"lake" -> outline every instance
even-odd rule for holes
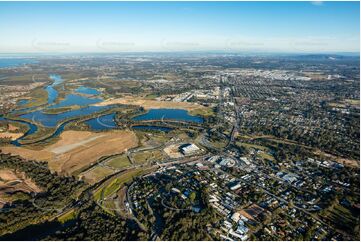
[[[91,114],[110,108],[109,106],[88,106],[86,107],[57,114],[46,114],[41,111],[36,111],[24,114],[19,117],[27,119],[34,121],[34,122],[38,122],[47,127],[54,127],[61,121],[66,119],[75,117],[79,117]]]
[[[170,120],[183,121],[190,122],[203,123],[204,121],[202,117],[189,115],[188,111],[180,109],[150,109],[147,113],[134,117],[133,120],[137,121],[158,120]]]
[[[85,122],[92,130],[99,131],[111,129],[116,128],[117,126],[115,122],[115,113],[110,113],[112,114],[109,114],[101,116],[85,121]]]
[[[101,93],[96,89],[82,86],[80,87],[78,87],[75,91],[79,93],[91,95],[98,95]]]

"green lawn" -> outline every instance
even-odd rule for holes
[[[129,167],[131,164],[128,158],[125,154],[118,156],[114,158],[107,162],[107,165],[111,166],[115,168],[121,169],[122,168]]]
[[[60,222],[63,224],[68,221],[73,220],[71,219],[75,219],[76,215],[76,213],[75,209],[71,209],[71,210],[64,214],[59,217],[58,220]]]
[[[189,114],[195,116],[202,116],[206,117],[214,115],[213,109],[210,107],[206,107],[202,108],[199,108],[189,111]]]
[[[94,198],[97,200],[110,196],[119,190],[125,183],[130,181],[135,177],[140,175],[145,171],[142,169],[133,169],[135,170],[130,170],[123,173],[117,177],[112,180],[103,187],[97,190],[94,194]]]

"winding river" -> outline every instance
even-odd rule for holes
[[[63,100],[57,101],[59,94],[56,88],[64,82],[60,75],[53,74],[48,76],[53,80],[53,83],[44,88],[48,93],[47,106],[40,110],[31,111],[40,107],[21,109],[21,112],[30,111],[22,115],[18,110],[11,113],[22,119],[6,119],[9,120],[26,124],[29,128],[23,136],[11,142],[13,145],[20,146],[24,143],[31,144],[41,142],[60,135],[67,124],[79,118],[112,108],[112,106],[93,106],[91,105],[103,101],[103,99],[97,95],[101,94],[97,89],[82,86],[75,89],[73,93],[67,94]],[[137,121],[158,120],[176,120],[180,121],[202,123],[203,119],[201,117],[189,115],[186,110],[174,109],[151,109],[146,113],[132,118]],[[100,131],[117,128],[115,121],[115,113],[110,113],[85,121],[93,131]],[[38,131],[38,125],[50,128],[55,128],[55,131],[50,135],[39,140],[24,142],[25,138],[30,135]],[[171,128],[156,126],[147,126],[140,125],[132,127],[135,129],[156,130],[168,132],[172,130]],[[54,114],[45,113],[43,109],[51,109],[69,107],[75,106],[78,108],[76,109]],[[21,100],[20,105],[26,103]],[[0,118],[4,120],[5,118]]]

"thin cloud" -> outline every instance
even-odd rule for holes
[[[311,4],[317,6],[321,6],[325,3],[322,1],[311,1]]]

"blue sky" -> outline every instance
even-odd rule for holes
[[[273,52],[359,52],[360,9],[359,2],[202,2],[0,2],[0,52],[109,52],[132,51],[250,51]]]

